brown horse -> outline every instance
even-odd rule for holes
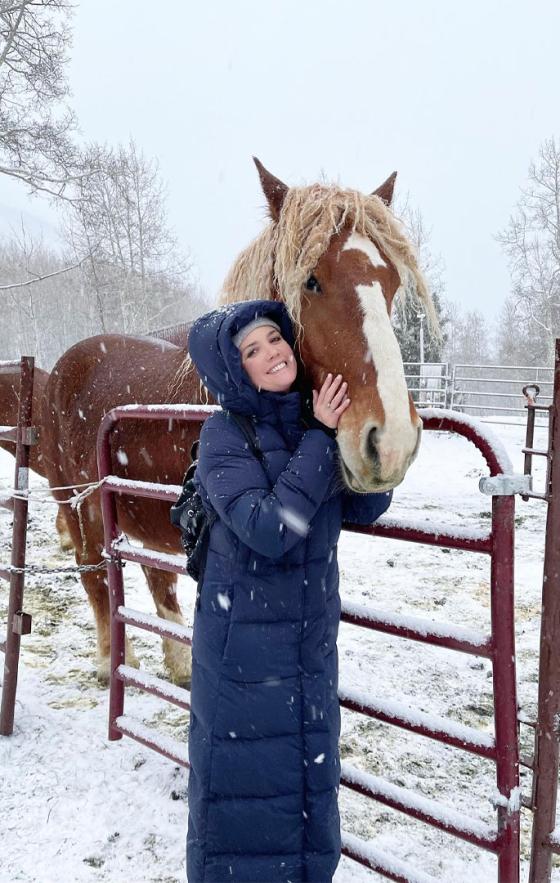
[[[342,418],[338,436],[343,476],[349,487],[362,492],[390,489],[400,482],[416,453],[422,425],[408,394],[400,352],[390,324],[391,305],[397,291],[411,285],[431,315],[434,311],[409,243],[389,209],[395,175],[370,196],[326,185],[289,189],[256,161],[272,219],[264,231],[238,258],[225,284],[222,301],[245,300],[257,297],[284,300],[297,328],[300,353],[309,381],[317,386],[328,371],[342,372],[348,384],[352,405]],[[110,408],[126,403],[200,402],[200,385],[182,349],[166,341],[106,334],[83,341],[69,350],[57,363],[47,384],[43,405],[43,445],[50,486],[78,484],[96,479],[95,439],[100,420]],[[157,421],[126,422],[113,433],[114,473],[125,477],[180,485],[197,427]],[[165,552],[180,552],[179,534],[170,525],[167,504],[121,496],[117,504],[122,530],[148,547]],[[84,501],[82,536],[75,512],[67,517],[78,561],[92,564],[101,561],[103,534],[98,492]],[[97,571],[82,575],[98,627],[98,677],[105,680],[109,673],[109,608],[105,576]],[[144,568],[159,616],[182,622],[173,574]],[[164,640],[164,656],[173,678],[180,681],[189,676],[189,661],[182,647]]]
[[[18,418],[20,381],[20,371],[5,371],[0,373],[0,425],[7,426],[16,426]],[[34,426],[41,420],[41,404],[44,392],[49,377],[49,373],[35,366],[34,372],[32,414]],[[73,545],[66,524],[63,507],[58,507],[56,518],[56,527],[59,537],[61,548],[66,551],[73,549]],[[32,446],[30,450],[30,468],[40,476],[46,477],[41,441],[41,434],[39,430],[37,444]],[[1,440],[0,446],[15,457],[15,442]]]

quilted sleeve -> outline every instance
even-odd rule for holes
[[[335,442],[319,430],[309,430],[305,435],[272,489],[264,468],[251,450],[239,427],[220,415],[206,420],[201,432],[197,475],[219,517],[239,538],[242,542],[261,555],[274,559],[280,558],[307,534],[310,521],[319,508],[327,492],[337,466]]]
[[[359,494],[344,490],[343,495],[342,516],[344,522],[359,524],[370,524],[376,521],[389,507],[392,500],[392,491],[386,492],[366,494]]]

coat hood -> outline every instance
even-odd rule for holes
[[[268,317],[278,324],[285,340],[294,348],[294,337],[291,320],[284,305],[275,301],[257,300],[224,305],[197,319],[191,329],[188,342],[190,356],[203,383],[223,408],[237,413],[262,417],[290,401],[296,396],[299,406],[299,393],[286,394],[256,390],[242,366],[240,353],[233,341],[234,335],[255,318]]]

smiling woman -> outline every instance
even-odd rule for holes
[[[342,520],[371,523],[390,505],[390,493],[354,495],[342,487],[335,432],[350,403],[342,376],[329,373],[312,397],[312,413],[307,413],[299,391],[294,388],[298,373],[291,320],[283,303],[253,300],[215,310],[195,322],[189,338],[189,353],[205,386],[224,408],[207,419],[201,431],[196,480],[205,509],[212,515],[207,562],[194,623],[190,737],[189,816],[187,870],[190,883],[229,880],[233,882],[331,881],[341,852],[337,801],[340,767],[338,750],[339,722],[336,643],[340,610],[336,549]],[[253,450],[232,413],[251,419],[256,440]]]

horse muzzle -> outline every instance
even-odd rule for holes
[[[420,421],[417,425],[410,423],[399,432],[389,434],[383,427],[379,428],[370,422],[361,431],[357,444],[350,433],[339,432],[338,439],[341,458],[341,469],[344,480],[349,489],[357,493],[372,493],[389,491],[402,482],[408,469],[417,456],[421,437],[422,425]]]

